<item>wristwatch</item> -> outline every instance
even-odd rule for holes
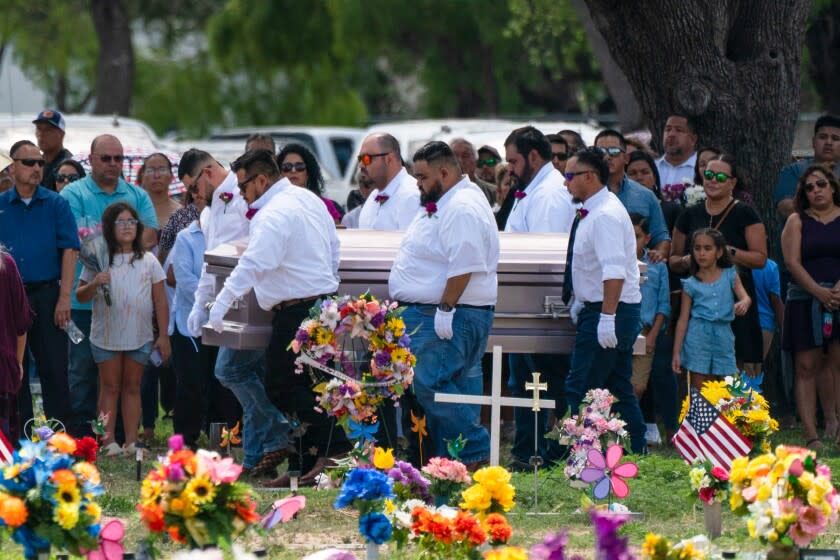
[[[437,308],[441,311],[444,312],[450,312],[453,310],[453,306],[450,305],[444,302],[440,302]]]

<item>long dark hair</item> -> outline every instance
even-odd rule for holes
[[[695,184],[702,186],[704,177],[700,175],[699,166],[699,157],[701,153],[706,152],[711,152],[715,154],[714,158],[715,157],[720,156],[724,151],[713,146],[702,146],[696,150],[697,158],[695,159],[694,174],[694,180]]]
[[[658,200],[662,200],[661,189],[661,182],[659,172],[656,164],[651,156],[647,153],[641,150],[636,150],[630,154],[627,166],[637,161],[644,161],[650,168],[655,179],[655,183],[653,191]]]
[[[138,185],[141,184],[144,176],[147,165],[152,158],[159,157],[163,158],[167,163],[168,167],[170,171],[170,175],[174,175],[172,172],[172,163],[166,155],[160,152],[155,152],[145,157],[138,171],[136,180]]]
[[[805,187],[806,181],[809,176],[816,172],[820,172],[826,177],[833,192],[832,199],[834,204],[840,207],[840,184],[833,172],[829,167],[821,164],[812,164],[804,170],[799,179],[794,197],[794,206],[796,211],[800,213],[810,207],[810,203],[807,198]]]
[[[107,207],[104,211],[102,217],[102,229],[104,238],[108,247],[109,259],[109,264],[113,264],[114,255],[120,252],[120,246],[116,239],[115,232],[117,218],[124,211],[128,211],[137,222],[135,239],[132,242],[132,256],[129,262],[132,263],[136,260],[143,258],[145,252],[142,243],[142,239],[144,227],[135,208],[129,204],[124,202],[116,202]]]
[[[319,196],[323,195],[324,183],[323,176],[319,165],[313,153],[303,145],[295,143],[291,143],[284,146],[279,152],[276,158],[277,164],[280,169],[282,175],[282,167],[283,161],[288,154],[296,154],[301,157],[306,167],[307,175],[307,181],[306,188],[315,194]]]
[[[694,255],[693,248],[697,237],[702,236],[707,236],[712,240],[716,248],[722,250],[722,254],[716,263],[719,268],[728,268],[732,266],[732,262],[726,249],[726,241],[722,233],[716,229],[708,228],[703,228],[694,231],[691,236],[689,244],[690,264],[690,275],[695,276],[699,270],[699,265],[696,260]]]

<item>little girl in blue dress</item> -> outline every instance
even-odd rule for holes
[[[695,231],[690,240],[691,256],[690,277],[682,280],[683,287],[681,313],[676,326],[672,368],[678,374],[683,368],[690,373],[692,385],[699,388],[707,381],[723,376],[736,374],[738,370],[735,357],[734,336],[730,325],[736,315],[741,316],[747,312],[751,302],[726,251],[726,242],[721,233],[714,229],[708,228]]]

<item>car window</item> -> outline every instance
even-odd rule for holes
[[[330,143],[335,154],[342,175],[344,175],[352,157],[354,149],[354,144],[353,139],[345,137],[330,137]]]

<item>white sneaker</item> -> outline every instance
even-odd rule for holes
[[[658,427],[655,423],[646,423],[646,433],[645,437],[648,444],[655,444],[657,445],[662,443],[661,435],[660,435]]]
[[[124,448],[124,452],[125,456],[131,459],[135,459],[137,449],[135,441],[131,443]]]
[[[115,442],[111,442],[111,443],[105,446],[100,450],[100,454],[104,454],[105,457],[121,457],[125,455],[125,449],[119,445]]]

